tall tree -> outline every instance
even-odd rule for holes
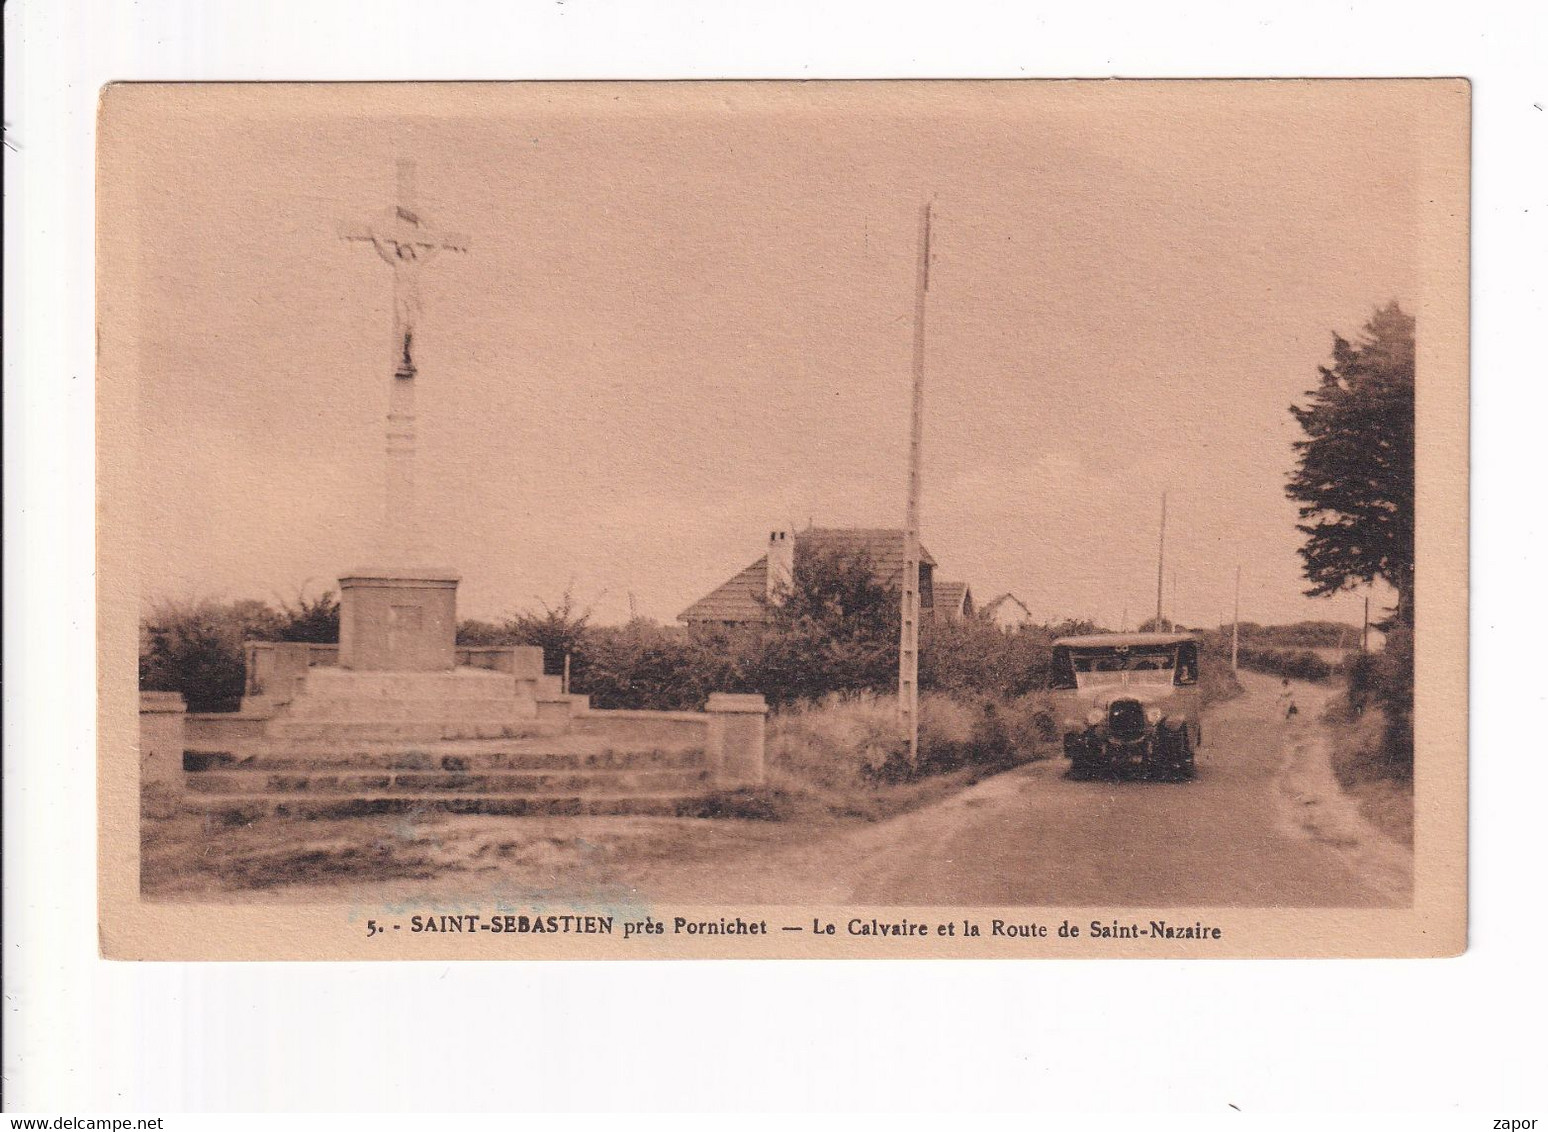
[[[829,692],[883,691],[894,686],[897,671],[900,606],[898,591],[878,580],[867,552],[816,551],[796,543],[792,579],[771,605],[769,621],[749,673],[757,682],[753,690],[763,691],[777,703],[819,698]]]
[[[1300,551],[1311,596],[1325,596],[1381,577],[1398,591],[1397,624],[1412,626],[1414,575],[1415,321],[1394,301],[1376,311],[1355,343],[1334,334],[1332,366],[1319,367],[1320,385],[1306,393],[1310,403],[1289,408],[1306,435],[1294,443],[1299,461],[1287,484],[1286,495],[1300,504],[1298,529],[1307,537]]]

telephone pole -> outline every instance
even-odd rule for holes
[[[907,505],[904,532],[904,564],[901,609],[898,721],[901,736],[906,743],[909,765],[916,765],[918,757],[918,694],[920,586],[919,514],[924,376],[926,299],[929,281],[931,205],[927,203],[921,209],[914,327]]]
[[[1163,622],[1163,613],[1165,546],[1167,511],[1167,492],[1163,491],[1161,499],[1161,514],[1158,553],[1156,592],[1156,614],[1155,629],[1160,632]]]
[[[1234,674],[1238,669],[1238,651],[1240,603],[1241,567],[1239,564],[1236,569],[1234,606],[1233,611],[1231,646],[1231,667]]]

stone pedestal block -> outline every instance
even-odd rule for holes
[[[719,784],[730,787],[761,785],[765,782],[765,731],[768,708],[763,695],[754,694],[711,693],[705,709],[710,718],[707,749],[710,770]]]
[[[184,696],[175,692],[140,692],[140,759],[142,787],[153,787],[180,795],[184,787],[184,772],[183,765],[186,707]]]
[[[341,598],[339,667],[356,671],[421,672],[452,670],[456,664],[456,589],[460,576],[451,570],[360,569],[340,578]]]

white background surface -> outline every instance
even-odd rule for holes
[[[394,3],[26,3],[7,3],[5,385],[5,1105],[8,1110],[117,1113],[190,1110],[1006,1108],[1171,1111],[1418,1111],[1459,1114],[1455,1127],[1489,1128],[1488,1116],[1548,1116],[1543,1085],[1543,764],[1542,600],[1543,286],[1548,97],[1542,16],[1526,4],[1192,4],[1175,14],[1153,5],[840,4]],[[95,958],[93,654],[92,179],[95,90],[113,79],[940,77],[1107,75],[1464,75],[1474,79],[1474,641],[1472,947],[1463,959],[1425,962],[200,965],[106,963]]]

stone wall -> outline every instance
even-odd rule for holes
[[[314,760],[347,773],[354,762],[390,763],[409,754],[435,765],[472,756],[498,766],[570,765],[581,768],[649,770],[665,753],[680,752],[688,761],[671,762],[668,769],[687,770],[697,766],[698,791],[757,786],[764,782],[766,704],[760,695],[713,694],[705,712],[612,711],[590,710],[583,697],[551,696],[538,702],[552,710],[498,737],[441,741],[431,738],[394,740],[368,736],[369,724],[336,723],[333,737],[287,738],[276,724],[292,720],[289,706],[269,716],[258,713],[186,713],[182,697],[174,693],[141,693],[141,765],[146,797],[177,800],[189,788],[184,770],[185,751],[203,761],[234,767],[256,777],[265,761]],[[492,803],[510,803],[509,788],[484,785]],[[621,809],[589,812],[636,812]],[[518,665],[531,658],[515,657]]]
[[[298,682],[311,667],[334,667],[339,665],[340,645],[287,642],[249,641],[244,646],[246,676],[245,697],[260,698],[270,705],[286,703],[292,699]],[[543,661],[541,649],[519,646],[457,646],[454,651],[457,666],[504,672],[524,678],[536,679],[542,675]]]

